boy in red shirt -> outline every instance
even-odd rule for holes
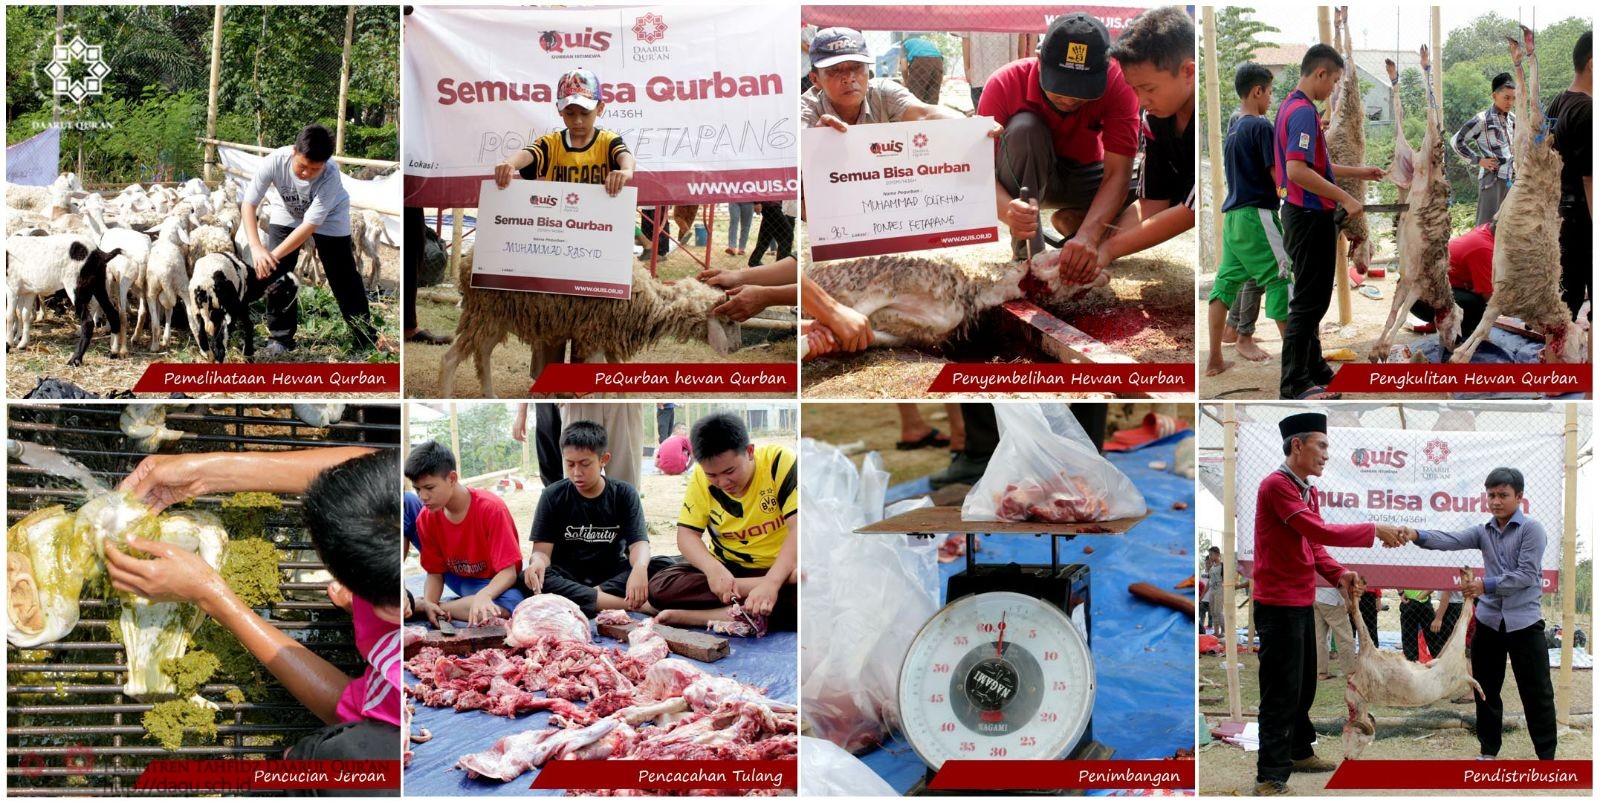
[[[525,596],[518,586],[522,557],[514,521],[504,501],[492,493],[461,485],[453,452],[438,442],[427,442],[414,449],[407,459],[404,471],[425,506],[415,523],[421,541],[420,562],[428,574],[423,597],[416,607],[436,626],[440,618],[467,620],[470,626],[499,617],[506,617]],[[441,602],[442,590],[448,586],[459,597]]]

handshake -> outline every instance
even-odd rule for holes
[[[1377,538],[1382,542],[1384,546],[1390,548],[1401,547],[1408,543],[1416,541],[1418,536],[1417,532],[1414,528],[1407,526],[1398,526],[1382,523],[1375,524]]]

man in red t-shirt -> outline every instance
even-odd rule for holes
[[[1095,264],[1099,246],[1119,216],[1137,198],[1132,165],[1139,148],[1139,101],[1116,63],[1109,58],[1110,38],[1104,25],[1091,14],[1076,12],[1056,17],[1045,34],[1036,57],[1015,61],[995,71],[985,84],[976,113],[993,119],[1005,128],[996,156],[996,199],[998,216],[1009,228],[1016,258],[1026,258],[1029,245],[1035,255],[1046,249],[1037,209],[1041,204],[1065,208],[1070,213],[1058,216],[1060,230],[1071,237],[1063,246],[1061,255],[1063,271],[1080,261]],[[1022,186],[1031,190],[1034,204],[1020,198]]]
[[[415,522],[420,541],[420,564],[428,574],[422,600],[416,605],[436,626],[440,618],[466,620],[471,626],[498,617],[506,617],[525,596],[518,586],[522,557],[514,521],[504,501],[494,494],[461,485],[454,454],[442,444],[428,441],[414,449],[406,460],[405,473],[425,506]],[[446,585],[459,597],[440,601]]]
[[[1254,795],[1285,795],[1291,771],[1326,772],[1336,766],[1313,752],[1316,736],[1308,714],[1317,692],[1316,647],[1313,606],[1318,576],[1351,599],[1356,576],[1327,553],[1326,547],[1366,548],[1381,540],[1388,546],[1401,542],[1399,526],[1383,523],[1330,524],[1321,518],[1318,498],[1309,478],[1320,475],[1330,455],[1326,414],[1313,412],[1290,415],[1279,421],[1286,461],[1260,482],[1256,505],[1253,610],[1259,639],[1260,746]]]
[[[1493,291],[1493,253],[1496,221],[1492,220],[1448,241],[1449,281],[1455,303],[1462,309],[1461,333],[1465,336],[1477,328]],[[1423,320],[1435,320],[1434,309],[1419,301],[1411,308],[1411,314]]]

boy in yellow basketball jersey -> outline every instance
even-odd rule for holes
[[[603,184],[610,195],[615,197],[633,176],[637,162],[619,135],[612,131],[596,128],[595,123],[605,107],[598,78],[589,70],[580,68],[564,73],[557,83],[557,107],[567,129],[546,134],[495,167],[495,180],[500,189],[507,187],[515,171],[522,179],[594,184]]]

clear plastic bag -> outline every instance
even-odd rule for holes
[[[897,791],[862,761],[828,740],[802,736],[800,742],[799,795],[803,797],[867,797],[900,796]]]
[[[1092,441],[1064,404],[994,403],[1001,439],[981,479],[969,492],[962,506],[963,521],[1028,521],[1054,523],[1097,521],[1139,516],[1147,510],[1144,499],[1128,477],[1098,453]]]
[[[801,603],[806,611],[801,623],[801,694],[803,715],[814,733],[852,752],[860,752],[880,742],[898,722],[897,685],[900,664],[922,622],[930,618],[938,609],[938,540],[899,535],[854,533],[857,528],[883,518],[888,475],[876,453],[866,455],[861,472],[835,448],[809,439],[802,441],[802,514],[806,556],[801,581]]]

